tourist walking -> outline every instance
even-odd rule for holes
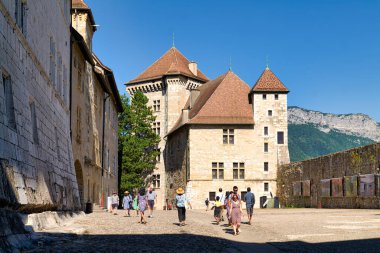
[[[187,199],[184,189],[180,187],[176,191],[177,195],[176,196],[176,206],[178,211],[179,225],[179,226],[183,226],[186,225],[186,204],[188,204],[192,209],[190,201]]]
[[[206,207],[206,211],[208,211],[209,207],[209,204],[210,202],[208,198],[206,198],[205,203]]]
[[[122,200],[122,205],[125,211],[126,210],[127,212],[125,216],[126,218],[126,216],[130,216],[130,210],[132,207],[132,197],[129,192],[130,191],[125,191],[124,193],[123,202]]]
[[[140,219],[139,223],[144,224],[148,223],[147,222],[144,215],[145,213],[146,208],[147,204],[147,197],[146,193],[145,188],[141,188],[138,194],[138,207],[140,214]]]
[[[242,211],[241,202],[237,195],[238,194],[232,194],[232,196],[230,200],[231,220],[234,232],[234,235],[238,235],[240,232],[241,219]]]
[[[220,200],[219,196],[217,196],[216,199],[214,206],[211,208],[214,209],[214,217],[217,223],[218,226],[221,220],[221,214],[223,206],[222,202]]]
[[[119,195],[118,197],[117,192],[113,192],[113,195],[111,197],[111,213],[114,213],[114,215],[118,215],[117,214],[116,210],[118,209],[119,201]]]
[[[157,196],[155,192],[152,187],[150,187],[147,194],[148,201],[149,213],[149,214],[148,218],[153,218],[153,214],[154,204],[155,204],[157,200]]]
[[[229,227],[231,224],[230,210],[229,201],[229,197],[232,192],[231,190],[231,192],[227,191],[225,197],[224,203],[224,207],[226,210],[226,215],[228,222]]]
[[[235,195],[237,195],[237,197],[240,201],[241,200],[240,195],[238,193],[238,187],[237,186],[233,186],[233,192],[232,190],[233,195],[231,194],[229,196],[229,200],[231,200],[234,194]]]
[[[132,206],[133,209],[136,210],[136,216],[139,216],[138,203],[138,195],[137,190],[134,194],[134,196]]]
[[[219,188],[218,192],[216,196],[216,197],[220,197],[219,198],[222,203],[224,203],[225,195],[222,188]],[[221,213],[221,220],[224,221],[223,212],[223,208],[222,206]]]
[[[253,208],[255,204],[255,196],[253,192],[251,192],[251,188],[249,186],[247,189],[247,192],[244,198],[244,200],[246,203],[246,207],[248,218],[248,224],[251,225],[251,223],[253,212]]]

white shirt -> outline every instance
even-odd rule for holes
[[[223,203],[224,203],[225,197],[225,196],[224,192],[218,192],[216,196],[217,197],[219,197],[219,201]]]

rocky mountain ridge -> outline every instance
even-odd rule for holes
[[[294,125],[311,124],[318,128],[321,132],[329,133],[330,131],[334,131],[349,135],[371,139],[372,140],[378,142],[380,141],[380,124],[376,122],[370,117],[367,115],[359,113],[357,114],[338,114],[324,113],[317,111],[309,110],[298,107],[290,106],[292,107],[288,107],[288,123]]]

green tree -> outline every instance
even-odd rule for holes
[[[152,173],[155,168],[156,161],[155,160],[159,153],[156,148],[161,138],[152,130],[152,125],[156,117],[154,116],[151,108],[147,106],[148,98],[141,92],[139,91],[134,94],[130,104],[127,95],[122,95],[123,113],[119,114],[119,142],[120,170],[121,175],[120,180],[120,192],[124,192],[126,190],[130,190],[147,185],[145,179]]]

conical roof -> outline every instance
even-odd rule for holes
[[[144,71],[138,76],[134,79],[128,82],[127,85],[139,82],[144,81],[161,78],[162,76],[169,75],[181,74],[204,82],[208,81],[208,79],[198,68],[196,76],[190,71],[189,66],[190,62],[176,47],[172,47],[162,56]]]
[[[90,9],[86,3],[82,0],[72,0],[72,6],[73,8],[77,8]]]
[[[289,92],[289,91],[285,86],[273,72],[267,67],[263,72],[252,89],[251,91],[254,92]]]

